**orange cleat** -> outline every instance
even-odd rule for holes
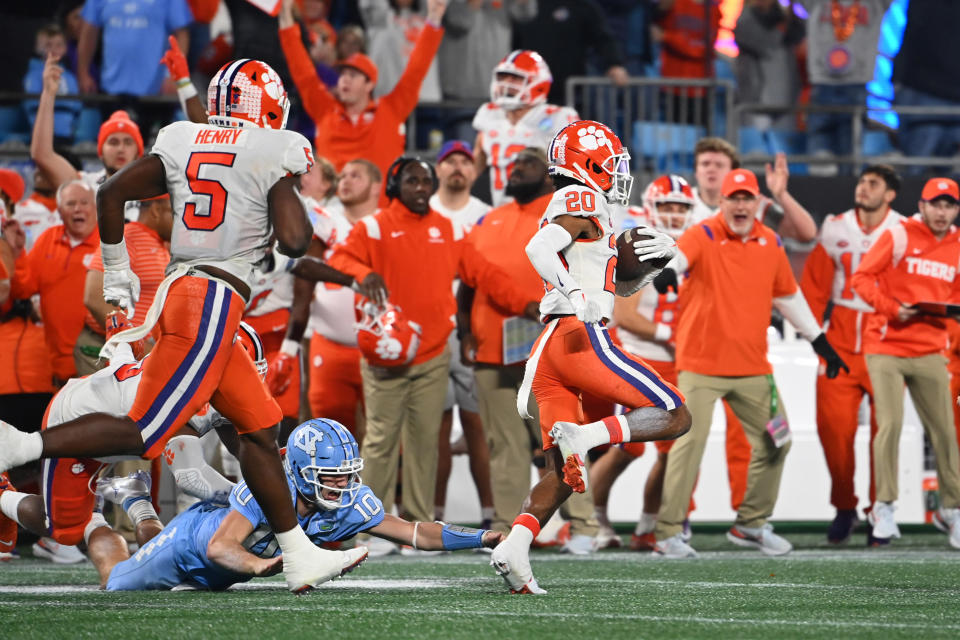
[[[6,561],[13,558],[13,552],[16,546],[18,533],[18,526],[17,522],[0,512],[0,561]],[[14,491],[16,490],[10,481],[8,474],[5,472],[0,474],[0,496],[5,491],[9,490]]]

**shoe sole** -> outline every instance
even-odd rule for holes
[[[86,561],[86,557],[79,559],[65,559],[53,552],[41,546],[35,544],[32,548],[34,557],[46,559],[56,564],[66,565],[75,564],[80,564]]]
[[[339,574],[328,579],[318,584],[323,584],[330,581],[344,576],[360,566],[369,556],[369,552],[365,552],[363,555],[346,567],[342,568]],[[299,588],[291,590],[291,593],[298,595],[303,595],[311,592],[319,586],[305,585]]]

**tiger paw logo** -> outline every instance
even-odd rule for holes
[[[399,359],[402,350],[402,346],[399,340],[395,338],[384,336],[379,339],[377,343],[375,352],[382,360],[395,360]]]
[[[173,448],[169,447],[164,450],[163,454],[165,462],[169,465],[172,464],[175,458],[175,453]]]
[[[610,142],[606,137],[605,132],[593,125],[581,128],[577,132],[579,139],[579,144],[585,149],[592,151],[604,146],[609,146]]]

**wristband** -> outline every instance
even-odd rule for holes
[[[672,331],[670,327],[662,323],[657,323],[655,326],[655,331],[653,337],[655,341],[664,343],[668,341],[672,335]]]
[[[444,549],[449,551],[482,547],[482,540],[486,530],[470,528],[447,524],[443,524],[441,531],[441,536]]]
[[[299,354],[300,345],[297,341],[285,338],[282,343],[280,350],[280,352],[290,356],[295,357]]]
[[[179,100],[184,103],[188,100],[198,95],[198,92],[188,77],[182,80],[177,82],[177,92]],[[185,82],[185,85],[180,83]]]
[[[125,239],[121,239],[120,243],[112,244],[101,242],[101,252],[103,264],[105,269],[114,270],[121,270],[129,267],[129,258],[125,243]]]

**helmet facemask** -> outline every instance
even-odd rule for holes
[[[309,465],[301,467],[299,471],[300,478],[309,486],[313,487],[313,497],[308,497],[301,492],[301,496],[310,503],[318,506],[326,510],[334,510],[351,506],[356,499],[357,494],[362,486],[362,482],[359,473],[363,468],[363,458],[355,458],[344,462],[338,467],[328,467]],[[347,476],[348,480],[344,487],[340,487],[324,484],[321,478],[328,476]],[[328,499],[323,496],[324,491],[336,493],[340,498],[334,500]]]
[[[607,201],[611,204],[628,205],[633,183],[633,178],[631,174],[629,165],[630,153],[624,148],[622,153],[611,155],[601,166],[611,177],[612,185],[606,192]]]
[[[495,71],[490,89],[491,101],[498,106],[508,111],[517,110],[531,105],[532,101],[530,96],[531,76],[520,71],[510,71]],[[507,77],[520,79],[519,83],[510,81],[505,78]]]

